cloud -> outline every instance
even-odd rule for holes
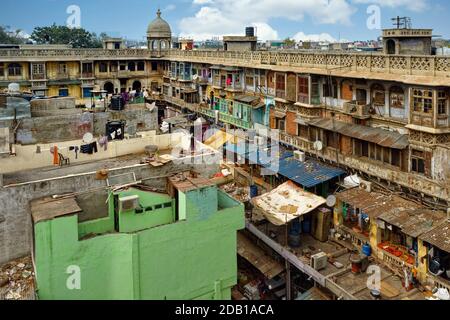
[[[243,35],[245,26],[254,26],[258,27],[258,35],[261,40],[275,40],[279,37],[278,32],[271,27],[269,21],[274,18],[287,19],[298,22],[302,22],[305,16],[310,16],[316,23],[323,24],[340,24],[351,25],[351,17],[357,10],[346,0],[258,0],[193,0],[193,4],[202,5],[194,16],[182,18],[179,23],[179,29],[183,31],[179,36],[189,36],[199,40],[209,38],[213,36],[234,35]]]
[[[193,4],[198,5],[211,4],[215,1],[211,0],[194,0],[193,3]]]
[[[176,5],[172,4],[170,4],[166,6],[166,7],[162,10],[166,12],[170,11],[174,11],[176,9]]]
[[[303,41],[322,42],[327,42],[334,43],[339,41],[333,37],[329,34],[328,33],[314,34],[306,34],[303,32],[299,32],[293,36],[294,37],[292,38],[298,42]]]
[[[382,7],[388,7],[393,8],[404,7],[413,11],[421,11],[425,9],[426,9],[428,0],[353,0],[353,3],[360,4],[374,4],[378,5]]]

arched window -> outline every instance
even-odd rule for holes
[[[167,45],[166,41],[161,41],[161,49],[163,50],[167,49]]]
[[[404,104],[405,100],[404,91],[401,87],[397,86],[393,86],[390,90],[390,107],[393,108],[404,108]]]
[[[128,65],[128,70],[130,71],[134,71],[136,70],[136,66],[135,62],[129,62]]]
[[[11,63],[13,64],[9,64],[8,68],[8,72],[9,76],[21,76],[22,74],[22,66],[20,64],[16,63]]]
[[[141,61],[137,63],[137,70],[140,71],[145,71],[145,63],[142,61]]]
[[[158,50],[158,42],[159,41],[156,40],[152,41],[152,48],[150,49],[154,50]]]
[[[384,87],[380,84],[376,84],[372,86],[372,103],[378,106],[384,106],[386,97],[385,96],[385,91]]]

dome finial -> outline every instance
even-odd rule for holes
[[[157,13],[158,18],[162,17],[161,16],[161,11],[159,7]]]

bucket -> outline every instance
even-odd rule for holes
[[[258,195],[258,189],[256,185],[252,185],[251,187],[250,185],[250,197],[253,198],[257,197]]]
[[[300,247],[300,234],[294,234],[290,233],[289,236],[288,240],[289,246],[293,248],[297,248]]]
[[[362,253],[368,257],[370,257],[372,253],[372,250],[370,245],[366,243],[362,247]]]
[[[302,227],[303,233],[310,234],[311,232],[311,221],[305,219],[302,223]]]

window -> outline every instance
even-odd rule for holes
[[[331,97],[337,99],[338,95],[338,88],[337,81],[333,79],[331,83],[329,79],[327,79],[323,85],[323,97]]]
[[[298,102],[307,103],[309,102],[309,78],[307,77],[298,77],[298,98],[297,100]]]
[[[425,156],[424,152],[416,150],[412,150],[411,161],[411,171],[414,172],[422,174],[425,174]]]
[[[306,139],[308,138],[308,126],[304,125],[298,124],[298,136],[299,136]]]
[[[143,61],[139,61],[141,62],[138,62],[137,66],[137,70],[140,71],[145,71],[145,63]],[[157,66],[156,64],[156,68],[155,72],[157,70]],[[153,68],[153,63],[152,66]]]
[[[109,70],[108,69],[107,63],[102,62],[102,63],[99,64],[99,72],[101,73],[105,73]]]
[[[128,65],[128,70],[133,72],[136,71],[136,64],[133,62],[129,62]]]
[[[285,75],[279,74],[277,74],[276,77],[276,90],[280,90],[284,91],[285,89]]]
[[[277,129],[281,131],[285,131],[285,120],[283,119],[277,119]]]
[[[361,144],[361,151],[363,152],[360,154],[364,157],[369,157],[369,143],[365,141],[362,141]]]
[[[111,62],[110,65],[110,72],[117,72],[118,70],[118,63],[116,62]]]
[[[391,164],[394,166],[400,167],[401,163],[401,151],[396,149],[391,149]]]
[[[83,73],[87,73],[92,74],[93,72],[93,67],[92,63],[83,63],[82,66]]]
[[[67,66],[68,65],[64,63],[60,63],[59,66],[59,73],[62,75],[66,75],[68,71]]]
[[[337,149],[339,148],[339,141],[338,134],[334,132],[330,131],[326,131],[325,133],[326,143],[327,146],[332,148]]]
[[[4,64],[2,63],[0,63],[0,77],[4,77]]]
[[[253,75],[249,76],[248,74],[246,77],[246,86],[249,87],[254,87],[254,81],[255,83],[254,79],[255,80]]]
[[[433,92],[430,90],[414,89],[413,92],[413,108],[414,112],[427,113],[431,113],[433,109]]]
[[[447,107],[448,103],[447,94],[445,91],[438,91],[438,99],[437,103],[438,115],[447,115]]]
[[[13,64],[9,64],[8,68],[8,72],[9,76],[21,76],[22,74],[22,67],[21,65],[16,63],[11,63]]]
[[[391,88],[390,93],[390,107],[393,108],[404,108],[405,104],[404,101],[404,92],[402,88],[397,86],[395,86]]]
[[[152,71],[157,71],[158,70],[158,66],[157,62],[152,62],[151,65]]]
[[[39,75],[44,73],[44,65],[42,64],[32,64],[32,73],[35,75]]]
[[[120,63],[120,66],[119,67],[120,71],[125,71],[126,69],[126,65],[127,67],[126,63]]]
[[[372,88],[372,101],[374,105],[379,106],[384,106],[385,104],[385,90],[383,86],[379,84],[375,84]]]

